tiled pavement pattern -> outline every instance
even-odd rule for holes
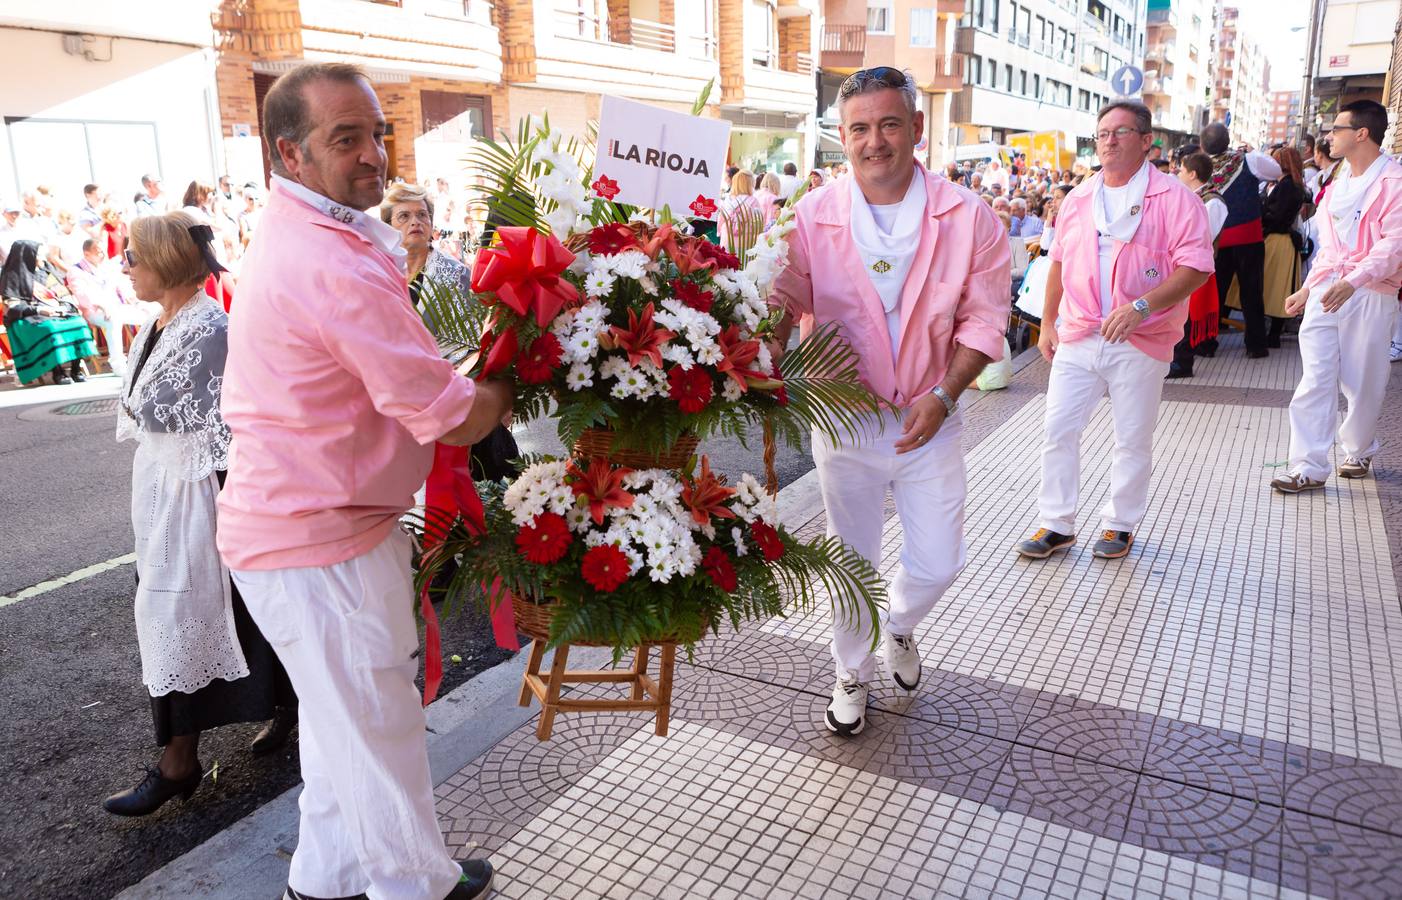
[[[883,686],[873,690],[868,729],[855,740],[834,739],[819,724],[833,676],[822,617],[796,616],[703,641],[692,664],[679,663],[671,736],[656,739],[647,720],[617,714],[564,716],[548,744],[535,741],[532,724],[517,731],[439,787],[439,812],[453,846],[481,845],[499,866],[501,894],[511,897],[1402,897],[1402,619],[1393,564],[1402,561],[1402,481],[1383,458],[1375,481],[1331,482],[1325,491],[1293,498],[1274,497],[1265,485],[1282,463],[1288,439],[1285,404],[1298,363],[1291,349],[1249,364],[1230,338],[1205,379],[1169,384],[1157,432],[1154,494],[1133,555],[1108,565],[1088,553],[1108,486],[1109,416],[1101,406],[1084,441],[1080,546],[1050,563],[1023,563],[1008,548],[1033,525],[1045,366],[1038,362],[1020,372],[1012,389],[978,399],[967,418],[969,564],[944,603],[917,634],[927,663],[924,684],[912,698]],[[1394,381],[1383,439],[1402,447],[1402,373]],[[892,518],[883,568],[893,567],[901,533]],[[820,513],[803,530],[821,531]]]

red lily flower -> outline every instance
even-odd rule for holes
[[[523,384],[539,384],[549,380],[553,371],[559,366],[563,353],[563,349],[557,337],[552,332],[545,332],[534,340],[516,362],[516,375]]]
[[[629,323],[627,329],[616,326],[610,327],[609,332],[616,345],[627,353],[630,365],[636,366],[644,358],[650,359],[657,367],[662,368],[661,347],[669,340],[675,337],[675,333],[653,325],[653,318],[655,311],[654,304],[650,302],[644,307],[641,317],[631,308],[628,312]]]
[[[732,562],[723,550],[717,546],[712,546],[703,557],[702,568],[716,585],[728,593],[735,591],[738,585],[738,578]]]
[[[688,207],[691,212],[698,217],[705,218],[709,218],[715,214],[717,210],[717,206],[715,202],[699,193],[698,196]]]
[[[740,387],[742,391],[747,390],[749,386],[746,376],[764,378],[765,373],[753,370],[749,368],[759,355],[760,341],[753,339],[741,339],[737,325],[732,324],[719,335],[717,340],[724,357],[717,366],[717,370],[730,376]]]
[[[719,519],[735,519],[737,514],[724,505],[727,499],[736,494],[736,490],[725,486],[723,482],[710,471],[708,457],[701,458],[701,473],[694,479],[683,477],[684,485],[680,500],[691,512],[693,519],[701,526],[707,525],[712,517]]]
[[[633,470],[625,468],[614,468],[607,459],[596,457],[591,459],[587,471],[582,470],[572,461],[568,466],[566,474],[572,478],[571,487],[576,497],[584,497],[588,500],[592,519],[597,524],[602,524],[607,510],[611,508],[630,508],[634,501],[634,495],[627,492],[623,486],[624,477]]]
[[[619,194],[620,190],[618,182],[601,173],[591,186],[595,193],[600,197],[606,200],[612,200]]]
[[[638,248],[637,237],[627,225],[620,223],[607,223],[590,230],[588,238],[590,252],[596,255],[611,255]]]
[[[475,292],[494,294],[497,300],[523,318],[533,314],[539,326],[544,330],[566,304],[578,298],[578,290],[560,275],[574,261],[574,255],[553,235],[543,234],[528,227],[501,227],[496,232],[499,243],[478,251],[470,285]]]
[[[693,282],[678,278],[671,281],[671,286],[677,299],[692,309],[705,313],[709,313],[714,303],[714,292],[703,290]]]
[[[695,272],[703,272],[716,267],[716,261],[709,256],[706,248],[712,246],[709,242],[702,238],[691,238],[676,244],[674,248],[669,249],[669,254],[676,265],[680,274],[685,275]]]
[[[677,248],[677,236],[671,223],[665,223],[659,227],[647,238],[642,247],[644,253],[652,260],[656,260],[659,252],[666,251],[669,256],[675,256]]]

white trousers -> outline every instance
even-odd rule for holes
[[[1324,312],[1319,299],[1333,281],[1317,286],[1309,295],[1298,337],[1303,373],[1290,405],[1291,438],[1289,452],[1290,473],[1324,481],[1330,473],[1329,455],[1338,421],[1338,393],[1342,390],[1349,407],[1336,432],[1341,452],[1346,459],[1368,460],[1377,452],[1376,428],[1390,375],[1389,347],[1398,313],[1398,298],[1361,288],[1335,313]]]
[[[1101,512],[1103,529],[1134,533],[1145,514],[1152,470],[1152,441],[1167,363],[1149,356],[1127,342],[1111,343],[1096,335],[1060,345],[1054,355],[1046,401],[1041,486],[1038,501],[1041,526],[1061,534],[1075,534],[1080,476],[1080,453],[1082,434],[1098,401],[1108,390],[1114,427],[1110,499]]]
[[[103,330],[108,349],[109,362],[114,374],[122,374],[126,371],[127,360],[123,342],[123,323],[101,311],[97,311],[89,320],[92,325]]]
[[[292,860],[289,884],[297,891],[319,897],[342,897],[365,893],[374,900],[442,900],[461,877],[461,870],[447,851],[436,818],[426,746],[426,721],[416,684],[418,637],[414,614],[409,537],[397,530],[370,552],[332,566],[232,573],[249,611],[285,667],[299,697],[300,750],[303,784],[298,846]]]
[[[885,627],[894,634],[911,635],[965,566],[963,523],[966,483],[961,444],[961,419],[956,412],[925,447],[898,456],[892,446],[901,436],[901,418],[894,413],[883,416],[880,436],[855,437],[835,448],[824,436],[815,433],[812,446],[828,523],[827,535],[839,537],[879,569],[881,559],[884,507],[887,488],[891,489],[904,534],[898,569],[889,591],[889,609]],[[876,658],[871,649],[872,624],[865,613],[857,617],[840,617],[835,610],[832,648],[838,677],[870,681],[876,675]]]

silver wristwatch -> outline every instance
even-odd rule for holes
[[[951,415],[957,410],[958,406],[957,401],[952,397],[940,385],[936,385],[930,392],[940,400],[946,408],[946,414]]]
[[[1147,299],[1142,297],[1135,300],[1131,305],[1134,310],[1139,313],[1141,320],[1148,318],[1151,312]]]

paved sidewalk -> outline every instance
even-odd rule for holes
[[[779,619],[702,643],[693,664],[679,663],[671,737],[654,737],[650,719],[616,714],[563,714],[546,744],[524,724],[438,786],[439,815],[455,849],[476,843],[492,853],[501,896],[554,898],[1058,896],[1393,897],[1402,895],[1402,625],[1396,574],[1402,557],[1401,366],[1395,367],[1377,479],[1329,483],[1326,490],[1287,499],[1266,485],[1282,467],[1288,442],[1287,403],[1299,371],[1293,343],[1264,362],[1244,359],[1238,339],[1228,337],[1218,358],[1199,361],[1197,379],[1167,384],[1156,439],[1156,472],[1150,511],[1130,558],[1096,561],[1089,553],[1108,486],[1111,422],[1103,403],[1085,434],[1079,544],[1068,554],[1041,564],[1019,560],[1009,548],[1033,526],[1046,367],[1039,359],[1021,371],[1013,387],[973,403],[966,426],[969,566],[917,637],[926,659],[926,679],[913,699],[878,688],[867,732],[849,741],[828,736],[819,722],[833,678],[823,617]],[[824,528],[811,477],[790,489],[788,508],[810,534]],[[901,534],[892,518],[884,567],[893,565]]]

